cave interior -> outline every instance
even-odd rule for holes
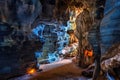
[[[90,77],[90,80],[120,80],[120,22],[119,20],[120,16],[120,0],[0,0],[0,80],[57,80],[88,80]],[[24,75],[29,76],[29,78],[25,79]],[[66,68],[69,63],[70,68]],[[50,75],[47,77],[46,75]],[[77,78],[75,78],[76,76],[77,74]]]

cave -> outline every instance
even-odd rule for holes
[[[120,17],[120,0],[0,0],[0,80],[120,80],[120,23],[119,19]]]

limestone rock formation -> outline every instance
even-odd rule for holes
[[[39,20],[39,23],[37,27],[33,29],[33,33],[40,38],[40,42],[42,39],[44,42],[43,46],[41,50],[38,50],[36,54],[40,55],[36,58],[38,58],[38,63],[47,62],[52,62],[54,61],[58,58],[56,57],[60,58],[56,55],[62,54],[62,52],[61,52],[63,48],[67,45],[68,45],[69,41],[69,37],[67,33],[67,31],[68,27],[58,23],[48,22],[42,21],[41,23]],[[53,57],[53,61],[52,60]]]
[[[0,79],[4,80],[3,79],[5,78],[6,79],[10,77],[20,75],[25,73],[27,68],[30,67],[36,67],[36,59],[34,53],[34,52],[40,48],[41,48],[42,43],[41,42],[34,39],[32,39],[33,34],[31,34],[31,25],[34,21],[41,13],[41,7],[42,9],[41,3],[37,0],[0,0],[0,56],[1,54],[0,59]],[[35,39],[35,36],[34,37]]]
[[[107,0],[106,3],[104,14],[104,17],[101,23],[100,31],[101,41],[101,50],[102,52],[100,53],[104,54],[110,47],[116,43],[119,43],[120,41],[120,36],[119,31],[120,33],[120,27],[119,22],[120,24],[119,17],[120,19],[120,14],[119,9],[120,11],[119,5],[120,1]]]
[[[33,21],[37,18],[35,17],[39,17],[38,16],[41,12],[41,3],[37,0],[16,0],[18,1],[14,0],[3,0],[5,1],[1,0],[0,2],[1,6],[0,4],[1,19],[0,21],[2,22],[6,22],[13,25],[17,23],[19,24],[17,25],[27,25],[33,23]]]

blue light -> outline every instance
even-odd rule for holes
[[[43,35],[42,35],[45,25],[41,24],[39,25],[31,31],[37,36],[41,38],[43,38]]]
[[[58,61],[59,59],[59,55],[54,53],[49,53],[48,56],[48,62],[51,63],[55,61]]]
[[[39,39],[42,43],[43,41],[43,46],[45,46],[44,43],[47,43],[48,36],[52,36],[48,38],[52,39],[50,40],[53,41],[53,49],[55,49],[53,53],[49,49],[49,45],[47,51],[48,51],[47,55],[46,55],[43,57],[44,52],[42,52],[43,50],[42,48],[41,52],[35,52],[36,58],[38,58],[39,61],[38,62],[42,61],[41,62],[41,63],[45,61],[46,63],[46,61],[50,63],[54,62],[59,60],[60,56],[59,58],[59,54],[61,54],[63,48],[67,45],[68,45],[69,41],[69,35],[67,33],[68,28],[69,30],[69,26],[67,26],[61,25],[56,27],[55,25],[52,26],[47,26],[46,24],[39,24],[37,27],[32,30],[33,34],[35,34],[38,38],[39,36]],[[46,28],[48,28],[49,30],[49,27],[50,27],[50,32],[48,33],[46,32]],[[48,34],[44,34],[43,31],[46,33]],[[55,41],[55,46],[54,44]],[[53,38],[54,36],[54,40]]]
[[[43,53],[38,51],[39,52],[35,52],[35,57],[37,58],[42,57]]]

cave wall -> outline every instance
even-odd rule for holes
[[[0,0],[0,56],[1,54],[0,59],[0,79],[3,80],[5,79],[6,80],[7,78],[17,76],[26,73],[26,69],[29,67],[36,67],[36,59],[34,53],[34,52],[42,47],[42,42],[37,39],[31,32],[31,25],[34,21],[41,13],[42,6],[40,2],[37,0]]]
[[[96,45],[98,41],[96,40],[97,38],[97,34],[96,33],[100,31],[96,28],[98,27],[101,19],[103,15],[99,15],[99,11],[97,14],[96,11],[96,6],[100,7],[99,5],[95,5],[93,2],[97,1],[95,0],[0,0],[0,51],[0,60],[0,64],[4,65],[0,65],[1,71],[0,73],[4,72],[7,73],[11,73],[11,72],[13,68],[17,68],[19,65],[23,64],[23,66],[28,66],[23,63],[27,63],[36,60],[34,53],[35,51],[39,51],[43,46],[43,44],[46,51],[46,46],[50,45],[49,46],[54,44],[55,43],[47,44],[47,42],[51,41],[55,38],[56,42],[58,37],[61,37],[55,34],[51,33],[51,38],[47,38],[48,41],[45,42],[46,44],[44,45],[44,39],[43,42],[41,38],[41,34],[39,34],[39,37],[32,33],[32,30],[37,27],[40,21],[53,23],[54,22],[58,22],[59,25],[60,23],[64,26],[70,25],[69,30],[70,31],[72,31],[71,42],[73,38],[73,34],[75,39],[76,37],[78,38],[72,41],[74,42],[80,41],[79,42],[78,54],[80,55],[82,54],[79,59],[83,59],[83,54],[86,47],[87,46],[92,46],[94,49],[95,53],[97,53]],[[102,53],[106,52],[109,47],[115,43],[119,43],[120,39],[119,30],[119,5],[120,1],[118,0],[107,0],[104,14],[104,17],[101,23],[100,32],[101,42],[101,49]],[[101,0],[101,3],[97,3],[100,4],[105,1]],[[51,52],[54,52],[54,49],[52,49]],[[7,26],[6,29],[3,25]],[[90,38],[92,39],[88,39],[88,37]],[[15,67],[14,63],[16,63]],[[64,34],[64,31],[60,31],[63,32]],[[47,30],[44,31],[47,32]],[[6,61],[10,60],[9,61],[9,62]],[[2,68],[6,67],[5,68],[5,69]],[[68,25],[67,23],[68,20]]]
[[[101,60],[101,69],[105,71],[103,72],[109,73],[108,76],[106,77],[109,77],[109,74],[113,73],[114,71],[115,75],[113,78],[113,79],[118,80],[116,79],[120,79],[119,73],[120,69],[119,71],[120,67],[120,63],[119,65],[120,61],[118,60],[120,57],[120,56],[118,56],[120,52],[120,46],[119,48],[120,44],[120,20],[119,22],[120,16],[120,1],[118,0],[106,0],[105,8],[104,13],[104,18],[103,18],[101,23],[100,25],[100,29],[101,45],[101,55],[102,53]],[[110,71],[112,70],[112,72],[108,72]]]
[[[64,24],[61,24],[57,22],[40,21],[39,21],[38,25],[32,30],[35,35],[39,37],[40,41],[43,41],[44,45],[43,43],[42,49],[41,49],[37,51],[36,50],[36,55],[38,63],[38,64],[45,63],[50,63],[58,60],[59,59],[59,55],[63,53],[61,52],[64,47],[68,45],[69,41],[69,35],[67,33],[68,27],[63,25]]]
[[[101,42],[101,53],[103,54],[111,47],[113,46],[111,45],[117,44],[115,43],[120,44],[120,23],[119,25],[120,21],[119,22],[120,14],[120,1],[118,0],[106,0],[105,8],[104,13],[104,18],[103,18],[100,26],[100,30]]]
[[[91,3],[96,1],[93,0],[90,4],[89,1],[85,0],[86,1],[82,1],[80,2],[84,5],[80,7],[80,11],[81,10],[79,14],[76,19],[76,29],[75,33],[77,34],[75,34],[78,39],[79,43],[78,50],[78,57],[77,55],[78,60],[78,64],[80,67],[84,67],[90,63],[86,64],[85,60],[86,61],[84,57],[84,51],[88,48],[86,47],[93,49],[93,47],[88,38],[89,34],[89,33],[93,27],[95,20],[94,22],[95,12],[95,3]]]
[[[72,22],[69,12],[70,14],[70,10],[74,10],[72,11],[76,13],[74,14],[77,14],[77,12],[75,12],[76,9],[78,9],[77,11],[80,11],[81,9],[79,10],[79,7],[82,7],[81,1],[77,0],[73,1],[69,0],[32,0],[6,0],[2,1],[2,0],[0,2],[0,14],[1,19],[0,20],[2,24],[6,24],[5,23],[9,24],[9,29],[10,27],[12,31],[10,33],[6,34],[5,34],[5,30],[6,31],[10,29],[3,30],[2,28],[0,29],[1,31],[4,35],[0,34],[2,35],[1,42],[1,50],[3,50],[4,51],[0,54],[7,55],[8,53],[4,54],[4,52],[7,46],[10,50],[11,51],[13,46],[13,49],[16,45],[17,47],[17,51],[13,52],[14,54],[12,55],[16,55],[17,57],[10,57],[12,58],[11,61],[13,58],[17,59],[18,56],[19,57],[19,58],[18,62],[17,60],[13,60],[13,62],[14,64],[14,61],[17,61],[19,66],[19,62],[23,64],[26,63],[28,63],[30,58],[31,58],[31,61],[35,60],[34,54],[33,53],[40,48],[42,47],[40,46],[44,44],[43,43],[38,37],[31,33],[32,31],[38,24],[37,22],[41,21],[46,22],[47,19],[48,23],[50,21],[56,21],[56,19],[59,23],[63,22],[61,23],[66,26],[68,20],[70,20]],[[76,38],[72,33],[71,41],[69,42],[77,42],[77,39],[73,40],[72,36],[73,37]],[[76,26],[75,24],[75,20],[72,21],[74,21],[73,25],[70,30]],[[38,41],[40,47],[37,47],[36,41],[37,43]],[[73,13],[72,18],[73,17],[77,18],[76,17]],[[84,7],[88,6],[85,3]],[[1,60],[1,65],[3,60],[4,62],[4,60],[5,59]],[[27,50],[25,51],[24,52],[24,47]],[[28,57],[26,59],[26,56],[30,56]],[[9,54],[12,54],[10,51]],[[7,61],[9,60],[7,59],[6,59]],[[62,43],[61,45],[63,46]],[[33,56],[32,58],[30,57]],[[27,59],[29,60],[24,60]],[[53,37],[55,37],[54,35]],[[59,43],[58,45],[60,45]],[[33,44],[33,48],[32,46]],[[4,45],[5,47],[3,47]],[[5,67],[4,65],[3,67]],[[6,65],[7,67],[7,64]]]
[[[61,1],[55,2],[55,0],[0,0],[0,39],[0,69],[0,79],[4,80],[3,79],[3,78],[8,79],[6,78],[17,76],[25,73],[27,68],[30,67],[36,67],[36,63],[35,52],[41,50],[42,46],[43,48],[43,43],[44,43],[39,37],[32,33],[32,30],[38,25],[37,22],[41,21],[46,22],[47,19],[48,21],[48,22],[53,20],[54,22],[58,17],[60,21],[60,17],[61,15],[63,19],[65,14],[64,10],[66,10],[67,8],[67,7],[63,10],[64,6],[66,6],[66,5],[60,6],[61,5]],[[59,43],[58,46],[62,47],[65,45]],[[51,37],[56,37],[57,32],[55,35]],[[68,41],[66,41],[65,44],[66,45]],[[62,13],[59,11],[60,10],[62,10]],[[64,20],[62,19],[63,20],[62,25],[64,22]],[[54,35],[55,34],[50,33],[53,35]],[[58,34],[57,37],[59,37]],[[53,38],[50,39],[53,40]],[[54,10],[55,9],[56,9],[58,10]],[[64,29],[63,32],[64,34]],[[57,8],[59,7],[59,9]],[[57,40],[56,38],[55,40]],[[59,3],[59,6],[58,5]],[[66,18],[65,19],[66,21]]]
[[[21,26],[27,25],[33,23],[33,21],[37,18],[35,17],[39,17],[38,16],[41,12],[41,3],[37,0],[22,0],[24,1],[20,0],[16,1],[17,0],[3,0],[5,1],[1,0],[0,2],[1,6],[0,4],[1,12],[0,10],[1,14],[1,19],[0,21],[2,22],[6,22],[13,25],[17,23],[19,25],[23,25]]]

